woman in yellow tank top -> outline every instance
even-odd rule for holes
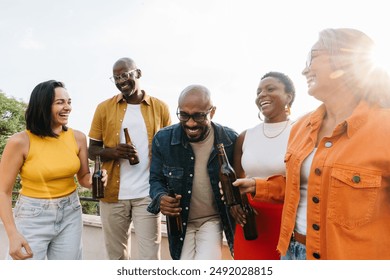
[[[79,183],[84,187],[91,188],[91,178],[88,164],[86,136],[81,132],[67,127],[68,119],[71,109],[71,99],[63,83],[51,80],[37,85],[31,93],[30,100],[25,114],[27,130],[17,133],[10,137],[4,150],[0,164],[0,215],[9,239],[9,254],[12,259],[82,259],[81,237],[82,229],[82,213],[74,178],[75,174]],[[19,172],[22,186],[14,211],[12,211],[11,197],[14,181]],[[107,174],[105,169],[103,181],[107,181]]]

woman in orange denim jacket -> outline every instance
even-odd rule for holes
[[[285,159],[286,165],[286,178],[279,176],[270,177],[266,180],[256,179],[238,179],[234,184],[239,187],[242,193],[249,192],[257,199],[263,201],[279,199],[284,201],[280,236],[277,248],[284,259],[390,259],[390,146],[387,141],[390,134],[389,85],[389,75],[373,64],[371,58],[371,53],[374,43],[366,34],[354,29],[325,29],[319,33],[319,39],[312,48],[302,74],[306,76],[309,94],[322,102],[321,106],[315,111],[304,116],[292,127]],[[285,185],[279,183],[285,181]]]

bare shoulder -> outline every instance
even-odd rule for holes
[[[27,155],[29,148],[30,143],[28,135],[26,131],[22,131],[17,133],[16,133],[10,137],[7,141],[7,143],[6,148],[11,151],[17,153],[21,152],[23,155]]]
[[[78,130],[74,129],[73,128],[74,139],[75,137],[76,141],[79,145],[80,146],[82,144],[87,143],[87,138],[84,133]]]
[[[86,141],[86,135],[82,132],[78,130],[73,129],[74,135],[77,141]]]
[[[238,137],[236,141],[236,144],[239,144],[237,145],[242,146],[243,143],[245,138],[246,132],[248,130],[245,130],[241,132]]]
[[[235,145],[235,149],[238,153],[239,150],[240,154],[242,152],[242,148],[245,137],[246,131],[245,129],[244,131],[240,133],[236,140]]]
[[[11,136],[7,141],[8,144],[13,145],[20,146],[24,146],[29,144],[29,139],[28,135],[26,131],[23,131],[16,133]]]
[[[242,131],[239,135],[238,138],[243,139],[244,139],[246,134],[247,130]]]

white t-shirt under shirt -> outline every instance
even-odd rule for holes
[[[300,201],[298,205],[296,220],[295,226],[295,230],[302,234],[306,235],[307,227],[307,198],[308,184],[308,180],[313,159],[313,158],[317,149],[316,147],[302,163],[301,169],[300,184]]]
[[[119,200],[140,198],[149,196],[149,169],[150,165],[149,158],[149,146],[146,126],[141,111],[140,104],[127,104],[127,108],[122,125],[120,136],[120,142],[125,144],[125,138],[123,130],[124,128],[128,128],[129,134],[132,142],[135,146],[139,156],[139,163],[135,165],[130,165],[128,159],[120,159],[120,177]]]

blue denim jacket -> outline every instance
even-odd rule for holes
[[[190,145],[180,124],[175,124],[162,129],[154,136],[152,144],[152,157],[150,171],[150,196],[153,200],[148,207],[148,211],[155,214],[159,213],[160,209],[160,198],[168,193],[167,187],[168,185],[175,190],[175,193],[182,195],[181,203],[182,213],[181,211],[184,233],[178,237],[168,236],[170,252],[172,259],[180,259],[182,249],[187,226],[192,189],[194,169],[194,161],[195,157],[191,145]],[[230,250],[233,256],[234,220],[230,215],[221,198],[219,187],[219,164],[217,155],[217,151],[214,144],[214,148],[211,152],[207,168],[216,202],[221,219],[224,231]],[[214,128],[215,138],[214,142],[221,142],[224,144],[226,153],[232,163],[233,156],[234,144],[237,137],[237,133],[231,129],[212,122]]]

